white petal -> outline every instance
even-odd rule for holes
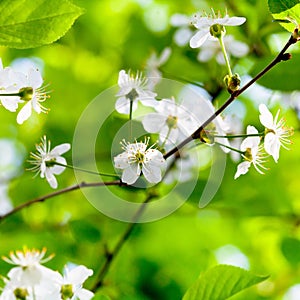
[[[18,107],[19,99],[20,98],[14,97],[4,97],[0,99],[1,103],[2,103],[3,107],[12,112],[15,112]]]
[[[83,300],[88,300],[92,299],[92,298],[94,295],[95,294],[90,291],[85,289],[79,289],[81,290],[77,291],[75,295],[78,299]]]
[[[171,49],[170,47],[166,47],[162,52],[158,60],[158,65],[160,66],[167,62],[167,61],[169,58],[171,54]]]
[[[166,125],[165,123],[167,118],[166,116],[156,113],[151,113],[147,115],[146,115],[143,120],[142,123],[145,130],[150,133],[155,133],[159,132],[164,125]]]
[[[176,44],[181,47],[187,45],[193,34],[193,32],[188,28],[179,28],[174,34],[173,39]]]
[[[43,80],[41,74],[39,70],[31,68],[28,73],[28,79],[30,86],[34,88],[34,89],[38,88],[43,84]]]
[[[50,185],[53,189],[56,189],[58,185],[55,176],[54,176],[49,168],[46,168],[45,173],[46,180],[47,180]]]
[[[224,18],[224,22],[220,22],[219,24],[221,25],[232,26],[237,26],[242,24],[246,22],[246,18],[242,17],[232,17],[228,18]]]
[[[251,165],[251,163],[247,161],[243,161],[245,162],[240,163],[237,168],[237,171],[234,177],[234,179],[236,179],[241,175],[243,175],[247,173]]]
[[[274,133],[270,132],[265,137],[264,141],[264,145],[265,151],[273,157],[275,162],[278,162],[279,157],[280,145],[280,141],[276,135]]]
[[[131,164],[128,168],[124,169],[121,180],[122,180],[122,182],[129,184],[129,185],[135,183],[138,178],[140,175],[141,171],[139,165],[135,164]]]
[[[55,165],[50,168],[52,173],[56,175],[60,175],[65,169],[66,167],[58,165]],[[60,157],[56,157],[56,162],[60,163],[61,164],[66,165],[67,163],[65,159],[66,158]]]
[[[127,84],[129,77],[126,73],[125,70],[121,70],[119,73],[118,81],[118,85],[121,87],[125,86]]]
[[[129,166],[128,159],[128,153],[126,152],[124,152],[120,154],[115,157],[114,158],[114,164],[116,168],[120,169],[124,169],[128,167]]]
[[[145,156],[146,159],[148,163],[149,164],[160,167],[161,168],[166,166],[166,161],[163,156],[163,154],[159,151],[155,149],[150,149],[146,151]]]
[[[67,272],[66,275],[65,279],[66,283],[69,283],[75,285],[82,285],[84,281],[85,282],[87,278],[93,275],[93,271],[90,269],[89,269],[82,265],[80,265]]]
[[[23,107],[20,111],[17,116],[17,123],[20,124],[21,124],[31,116],[32,108],[31,101],[28,101]]]
[[[201,47],[204,42],[206,41],[210,34],[208,30],[209,29],[204,29],[199,31],[191,38],[190,43],[190,47],[193,48],[197,48]]]
[[[59,145],[55,147],[50,151],[50,155],[54,157],[58,156],[65,153],[66,152],[70,150],[71,146],[69,143],[66,143]]]
[[[215,54],[212,50],[213,49],[209,48],[203,47],[203,48],[199,53],[197,57],[198,60],[202,62],[206,62],[210,60]]]
[[[260,137],[258,136],[256,136],[252,137],[248,137],[242,141],[240,148],[242,151],[246,151],[249,148],[257,147],[259,145],[260,141]],[[248,125],[247,128],[247,134],[257,134],[258,132],[256,128],[254,126]]]
[[[152,183],[156,183],[160,182],[162,178],[161,173],[161,169],[158,167],[153,165],[147,164],[147,166],[143,166],[142,171],[145,178],[148,182]]]
[[[271,112],[269,110],[265,104],[260,104],[259,107],[260,114],[259,119],[260,117],[260,123],[261,121],[262,125],[269,129],[272,129],[273,127],[273,116]]]
[[[177,13],[173,15],[172,15],[170,20],[170,24],[173,26],[179,27],[180,26],[189,25],[190,21],[191,21],[189,17],[185,15]]]

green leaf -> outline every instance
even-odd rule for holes
[[[97,229],[94,225],[87,221],[80,219],[82,220],[75,220],[71,222],[70,223],[70,227],[76,239],[76,240],[84,242],[90,242],[94,243],[99,241],[101,238],[101,233],[98,228]]]
[[[298,90],[299,86],[300,68],[298,67],[300,63],[300,54],[293,54],[291,60],[281,62],[266,74],[262,78],[258,80],[258,83],[266,87],[274,90],[287,91],[291,91]],[[261,60],[256,63],[250,72],[250,75],[255,76],[259,72],[267,65],[269,64],[274,57],[268,57]]]
[[[0,0],[0,45],[20,49],[37,47],[54,42],[65,34],[70,28],[76,19],[83,13],[82,9],[67,0],[34,0]]]
[[[289,9],[300,3],[300,0],[268,0],[269,10],[270,8],[271,13],[280,13]]]
[[[286,259],[288,260],[290,264],[294,266],[300,263],[300,242],[299,240],[294,238],[287,237],[283,239],[281,245],[281,250]]]
[[[300,0],[268,0],[269,8],[270,11],[275,20],[286,20],[291,19],[295,20],[297,24],[300,24]],[[293,32],[296,26],[297,25],[293,23],[289,23],[279,22],[282,27],[283,27],[290,32]]]
[[[260,277],[262,276],[257,276],[241,268],[233,266],[227,265],[218,265],[201,274],[197,281],[190,287],[184,296],[182,300],[221,300],[226,299],[243,290],[251,286],[263,281],[268,278],[268,276]]]

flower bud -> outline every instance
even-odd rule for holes
[[[211,135],[206,131],[204,130],[206,129],[202,129],[200,133],[200,137],[199,137],[201,142],[208,144],[212,144],[210,145],[214,144],[214,137]]]
[[[31,87],[24,87],[19,90],[19,95],[21,100],[28,101],[32,100],[33,94],[33,88]]]
[[[240,84],[241,82],[240,78],[238,74],[235,74],[231,76],[227,75],[224,77],[224,81],[230,94],[231,94],[236,91],[240,88]]]

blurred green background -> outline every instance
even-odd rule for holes
[[[51,97],[45,105],[51,109],[47,116],[43,114],[31,118],[19,127],[15,122],[16,114],[0,109],[0,142],[1,143],[0,174],[10,174],[8,194],[14,206],[52,191],[47,182],[25,170],[30,151],[34,151],[34,146],[45,133],[54,146],[64,142],[72,142],[74,130],[82,112],[92,99],[102,91],[117,83],[119,69],[142,70],[153,49],[160,53],[166,46],[172,46],[173,51],[170,59],[164,67],[166,77],[173,76],[203,83],[210,93],[215,94],[217,106],[227,98],[227,92],[219,90],[225,70],[213,61],[207,63],[196,62],[197,50],[175,47],[172,37],[175,29],[170,25],[170,18],[175,13],[191,14],[212,8],[223,11],[227,8],[230,15],[247,17],[246,25],[228,30],[251,48],[248,56],[238,61],[232,60],[241,76],[251,72],[251,69],[263,61],[268,61],[283,45],[289,34],[279,24],[273,22],[265,1],[80,0],[72,1],[86,10],[69,32],[54,44],[34,49],[18,50],[1,47],[0,52],[4,67],[21,58],[34,58],[42,69]],[[202,182],[189,199],[190,200],[170,216],[152,223],[138,225],[110,269],[103,288],[98,293],[110,296],[112,299],[180,299],[201,272],[219,263],[237,263],[260,275],[270,275],[269,280],[240,293],[231,299],[283,299],[283,296],[292,285],[300,284],[300,224],[298,112],[285,108],[280,113],[285,114],[288,124],[296,129],[290,151],[282,151],[278,165],[270,160],[270,169],[263,176],[253,170],[235,181],[233,178],[237,165],[228,158],[226,172],[220,189],[209,205],[200,210],[197,206]],[[8,218],[0,224],[0,255],[7,255],[11,250],[21,249],[25,245],[37,248],[47,247],[49,253],[56,253],[55,258],[46,265],[60,271],[67,262],[83,264],[97,272],[105,258],[105,245],[111,248],[128,225],[109,218],[99,212],[85,198],[79,190],[49,200],[44,203],[34,205]],[[256,90],[240,97],[247,109],[244,126],[250,123],[259,127],[257,105],[267,98]],[[289,93],[295,90],[299,76],[293,79],[299,67],[293,62],[261,83],[269,85],[280,79],[280,87],[293,81],[296,83],[284,91]],[[67,170],[58,178],[60,188],[77,183],[71,170]],[[110,157],[109,145],[99,145],[99,154],[96,159],[103,160]],[[6,274],[10,266],[0,260],[1,274]],[[291,51],[297,59],[299,45],[295,45]],[[284,72],[292,68],[295,72],[289,77]],[[72,162],[71,151],[65,155],[68,162]],[[91,286],[95,277],[90,278],[87,287]],[[276,109],[280,106],[276,102],[273,107]],[[103,116],[99,106],[99,118]],[[6,155],[12,155],[11,161]]]

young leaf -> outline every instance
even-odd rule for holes
[[[189,288],[183,298],[183,300],[221,300],[226,299],[243,290],[251,286],[263,281],[268,278],[268,276],[260,277],[262,276],[257,276],[241,268],[233,266],[227,265],[218,265],[201,274],[197,281]]]
[[[81,8],[73,4],[67,0],[50,0],[52,1],[38,0],[33,1],[29,0],[15,1],[9,0],[0,0],[0,45],[20,49],[37,47],[54,42],[65,34],[70,28],[74,22],[83,12]]]
[[[279,22],[282,27],[283,27],[290,32],[293,32],[296,26],[296,24],[300,24],[300,0],[268,0],[269,9],[271,13],[275,20],[284,20],[283,22]],[[289,22],[289,20],[294,20],[295,24],[293,22]]]

